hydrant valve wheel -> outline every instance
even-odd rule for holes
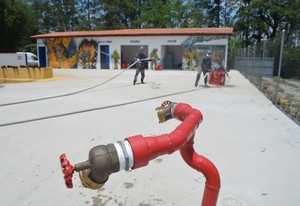
[[[64,177],[65,183],[67,188],[73,188],[72,177],[74,172],[74,168],[73,167],[67,159],[66,155],[65,154],[61,154],[63,155],[60,155],[60,160],[62,171],[63,175],[64,173]]]
[[[171,103],[172,105],[172,102],[168,100],[164,101],[161,105],[161,107],[166,107],[170,105]]]

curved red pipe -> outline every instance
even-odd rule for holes
[[[202,206],[215,206],[216,204],[220,187],[220,179],[218,171],[214,165],[206,158],[197,154],[193,149],[195,131],[203,119],[201,112],[195,109],[191,108],[191,105],[181,103],[174,105],[173,117],[183,122],[173,131],[169,134],[165,134],[158,136],[150,136],[145,138],[141,135],[133,136],[126,139],[130,143],[134,157],[134,169],[148,165],[149,161],[161,155],[170,154],[179,149],[183,158],[189,166],[204,174],[206,181],[205,189],[202,201]]]
[[[205,157],[196,153],[193,146],[194,142],[194,137],[192,137],[187,144],[184,145],[180,150],[180,152],[183,158],[188,165],[196,170],[200,172],[205,176],[206,180],[204,192],[202,202],[202,206],[215,206],[217,203],[218,196],[220,188],[220,178],[219,173],[217,169],[213,163]]]

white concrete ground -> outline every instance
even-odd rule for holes
[[[193,88],[196,72],[184,71],[146,71],[146,84],[132,85],[134,70],[129,70],[106,84],[84,92],[59,98],[0,107],[0,182],[1,186],[0,201],[2,206],[47,205],[45,206],[88,205],[148,206],[157,205],[200,205],[202,197],[205,180],[202,174],[197,172],[184,163],[178,151],[170,155],[162,156],[150,162],[148,166],[128,172],[122,171],[111,175],[107,183],[98,191],[82,188],[77,172],[73,176],[74,189],[69,189],[65,187],[59,161],[59,155],[65,152],[72,165],[87,160],[89,150],[95,145],[112,143],[139,134],[146,136],[170,133],[180,122],[174,119],[159,125],[155,109],[165,100],[187,103],[203,112],[204,120],[196,132],[195,141],[196,151],[211,160],[218,168],[221,178],[221,189],[218,201],[218,206],[294,206],[300,204],[300,127],[281,112],[237,71],[230,71],[231,80],[225,87]],[[117,75],[121,70],[53,70],[56,80],[27,83],[7,84],[0,89],[0,104],[16,102],[71,93],[97,85]],[[93,111],[35,121],[31,120],[89,109]],[[103,109],[103,107],[136,101],[135,103]],[[14,124],[28,119],[27,123]]]

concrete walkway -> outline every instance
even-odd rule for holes
[[[122,171],[111,175],[104,187],[97,191],[82,188],[77,172],[73,178],[74,188],[70,190],[65,187],[59,161],[59,155],[65,152],[72,165],[87,160],[89,150],[96,145],[113,143],[138,134],[146,136],[170,133],[181,123],[174,119],[159,125],[155,109],[165,100],[187,103],[203,112],[204,120],[196,131],[195,142],[196,151],[211,160],[217,167],[221,176],[221,189],[218,201],[218,206],[283,206],[300,205],[300,127],[281,112],[237,71],[230,71],[231,80],[225,87],[193,88],[196,72],[184,71],[146,71],[145,84],[132,85],[135,70],[128,70],[121,75],[102,85],[80,93],[52,99],[0,107],[0,176],[1,188],[0,199],[1,205],[7,206],[14,205],[18,206],[31,205],[39,206],[68,205],[109,205],[128,206],[137,205],[141,206],[174,205],[200,205],[202,198],[205,180],[202,174],[190,168],[182,159],[178,151],[170,155],[162,156],[150,162],[148,166],[128,172]],[[54,70],[55,80],[26,83],[8,84],[0,88],[0,104],[4,104],[73,93],[99,84],[108,80],[121,72],[120,70]],[[118,107],[118,104],[136,102]],[[71,115],[71,112],[87,111]],[[109,109],[103,107],[115,105]]]

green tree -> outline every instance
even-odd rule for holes
[[[287,36],[289,36],[297,30],[299,30],[299,26],[300,14],[300,0],[267,0],[269,1],[261,0],[241,0],[240,3],[240,8],[237,13],[237,21],[234,27],[236,32],[240,33],[245,42],[246,46],[254,43],[255,42],[259,42],[265,37],[269,39],[273,39],[277,34],[277,32],[283,29],[287,29]]]
[[[295,78],[299,80],[300,80],[300,49],[298,49],[294,47],[286,47],[284,51],[283,57],[282,68],[282,77],[287,78]]]
[[[249,8],[250,0],[244,0],[239,2],[239,6],[240,6],[239,10],[238,10],[235,18],[236,18],[234,29],[238,38],[240,38],[242,41],[243,46],[246,47],[249,45],[252,45],[251,38],[251,34],[250,17],[251,19],[250,15],[248,15],[250,9]]]
[[[167,1],[155,0],[151,0],[144,3],[141,7],[142,12],[140,17],[139,19],[140,25],[144,28],[166,28],[171,27],[172,24],[171,19],[171,8],[172,2],[168,0]]]
[[[242,49],[243,44],[241,39],[230,38],[229,40],[228,51],[228,55],[227,68],[228,70],[233,69],[235,65],[234,66],[235,57],[239,56],[238,55],[238,52],[241,47]]]
[[[236,6],[237,2],[237,0],[192,0],[194,1],[190,1],[190,7],[189,9],[191,10],[188,21],[189,22],[195,27],[223,27],[228,25],[232,25],[232,19],[231,21],[232,15],[230,14],[232,14]]]
[[[238,6],[237,1],[239,0],[224,0],[223,4],[224,6],[222,11],[221,12],[221,19],[223,19],[222,26],[225,27],[232,27],[234,26],[235,14],[239,7]]]
[[[187,20],[189,13],[189,9],[191,5],[191,4],[186,2],[182,0],[174,0],[171,6],[170,14],[172,25],[172,27],[178,28],[181,27],[187,27],[188,24],[184,24],[186,18]]]
[[[75,9],[76,7],[75,21],[74,30],[90,30],[103,29],[103,25],[104,23],[102,19],[103,13],[104,4],[102,0],[76,0]]]
[[[210,2],[207,5],[208,22],[208,26],[211,27],[219,27],[221,26],[220,17],[222,8],[223,9],[221,5],[221,0],[214,0]]]
[[[55,31],[73,31],[75,27],[76,21],[76,13],[75,0],[32,0],[32,7],[36,14],[36,24],[38,28],[40,33],[47,33]]]
[[[296,46],[297,39],[299,39],[300,29],[299,20],[300,22],[300,0],[270,0],[266,1],[260,0],[242,0],[236,2],[240,7],[237,12],[235,26],[234,24],[235,37],[242,41],[242,47],[246,47],[253,44],[261,42],[262,39],[268,39],[267,46],[272,57],[275,57],[274,68],[274,75],[277,75],[279,56],[282,29],[285,29],[284,53],[283,58],[282,71],[281,76],[287,78],[294,77],[298,78],[300,69],[299,63],[295,57],[299,54],[299,50]]]
[[[182,27],[186,28],[191,27],[191,28],[196,27],[194,28],[206,26],[207,25],[206,20],[205,11],[202,4],[199,0],[195,0],[197,1],[192,1],[187,5],[189,6],[186,18],[183,19]]]
[[[12,0],[1,0],[0,3],[0,52],[15,52],[20,49],[22,45],[28,43],[30,40],[30,36],[32,33],[32,16],[33,16],[29,6],[22,1]]]
[[[110,0],[103,0],[103,29],[109,30],[114,29],[121,29],[130,28],[131,23],[131,17],[135,15],[135,10],[134,6],[130,1]]]

